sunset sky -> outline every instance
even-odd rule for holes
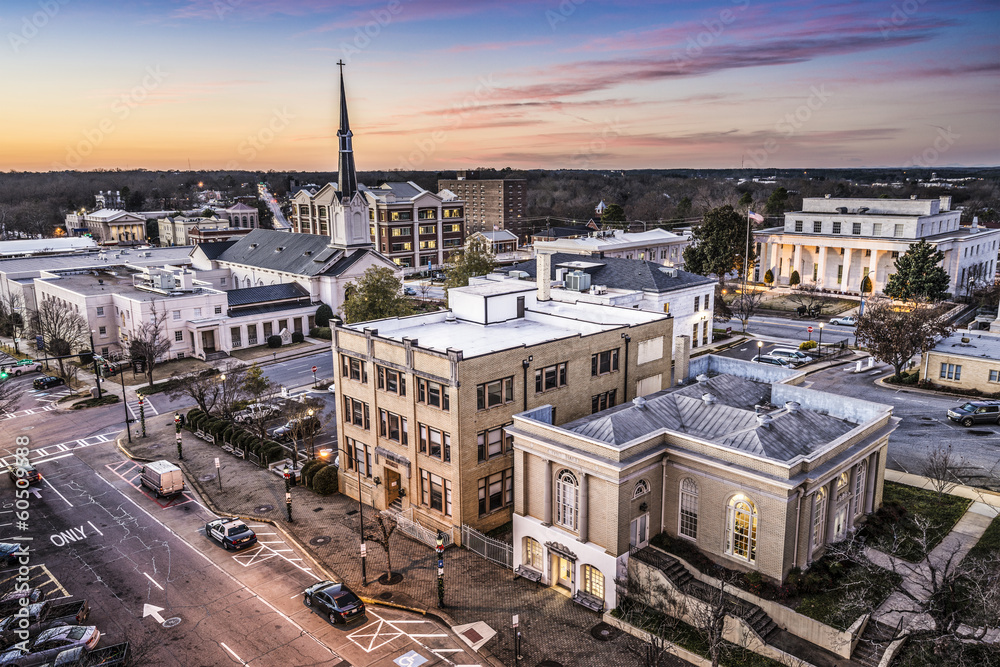
[[[0,170],[86,170],[99,168],[335,170],[339,59],[343,59],[358,169],[569,168],[722,168],[1000,165],[1000,4],[994,0],[884,0],[664,2],[577,0],[375,0],[5,0],[0,6],[0,81],[4,82]]]

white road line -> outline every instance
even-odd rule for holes
[[[69,457],[74,456],[72,452],[67,453],[56,456],[47,456],[40,459],[36,459],[32,461],[32,464],[43,463],[58,460]]]
[[[156,586],[162,591],[165,589],[153,579],[149,574],[144,572],[143,574],[147,577],[146,578]]]
[[[51,483],[48,479],[43,476],[42,481],[52,489],[58,495],[65,501],[70,508],[74,507],[73,504],[68,501]],[[68,454],[64,456],[71,456],[71,454]]]
[[[220,645],[228,652],[239,662],[243,665],[247,665],[247,663],[240,658],[237,654],[224,643],[220,641]]]
[[[90,521],[88,519],[88,524],[99,534],[103,537],[103,533]]]
[[[448,637],[447,633],[442,633],[438,634],[407,634],[411,638],[433,638]]]

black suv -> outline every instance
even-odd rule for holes
[[[969,427],[974,424],[989,423],[995,423],[1000,424],[1000,401],[969,401],[961,406],[954,408],[948,410],[947,416],[952,421],[960,423],[965,427]]]
[[[316,612],[327,616],[330,622],[334,624],[346,624],[357,620],[366,618],[365,606],[362,600],[345,585],[326,580],[317,583],[305,589],[303,599],[305,606],[312,608]]]
[[[8,473],[11,480],[16,483],[20,479],[24,479],[28,485],[41,482],[41,475],[30,462],[24,461],[20,463],[10,463],[6,465]]]
[[[65,384],[64,379],[54,376],[44,376],[39,378],[34,379],[32,385],[34,389],[47,389],[51,387]]]

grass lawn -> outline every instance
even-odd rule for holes
[[[926,549],[931,550],[941,542],[967,510],[972,500],[944,494],[939,498],[937,493],[887,481],[884,486],[883,507],[867,521],[864,529],[874,540],[874,546],[905,560],[917,562],[925,556],[924,546],[917,541],[921,534],[914,520],[919,517],[929,520]],[[902,537],[896,550],[892,548],[893,530]]]
[[[810,297],[809,302],[822,306],[822,315],[835,315],[859,306],[859,302],[832,296],[817,296]],[[766,296],[761,304],[762,308],[775,310],[790,311],[795,312],[803,303],[796,302],[794,294],[780,293],[771,296]]]
[[[967,556],[967,558],[981,557],[985,557],[989,555],[1000,555],[1000,517],[996,517],[991,523],[983,535]]]
[[[105,393],[100,399],[96,398],[92,398],[76,403],[71,406],[71,410],[77,410],[94,407],[113,404],[119,402],[119,397],[114,394],[109,394]]]
[[[858,619],[844,616],[843,598],[852,589],[855,577],[861,578],[859,589],[866,593],[865,608],[876,608],[887,598],[901,579],[900,575],[886,571],[885,577],[873,582],[867,580],[864,572],[859,569],[854,573],[849,573],[829,590],[819,593],[802,595],[799,603],[795,608],[796,612],[843,631]]]

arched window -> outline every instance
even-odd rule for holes
[[[571,530],[575,530],[577,526],[577,514],[579,495],[579,485],[575,476],[570,470],[562,470],[557,476],[555,492],[556,496],[556,523]]]
[[[648,481],[644,479],[640,479],[635,485],[632,498],[635,499],[641,496],[646,494],[650,492],[650,487]]]
[[[816,493],[814,499],[813,530],[813,547],[816,548],[823,544],[825,533],[827,497],[827,490],[825,486],[819,489]]]
[[[604,575],[600,570],[593,566],[586,564],[582,568],[582,573],[583,579],[582,586],[582,590],[586,593],[602,600],[604,599]]]
[[[867,461],[862,461],[857,464],[855,475],[854,508],[854,513],[856,517],[864,512],[866,492],[867,474]]]
[[[839,493],[844,489],[845,489],[849,486],[850,476],[850,472],[845,470],[839,476],[837,485],[838,499],[840,498]]]
[[[523,541],[524,545],[523,564],[538,571],[543,571],[543,551],[540,543],[530,536],[526,536]]]
[[[752,563],[756,560],[757,517],[755,505],[744,495],[738,494],[730,500],[727,510],[727,542],[726,549],[727,553]]]
[[[696,481],[690,478],[686,478],[681,482],[680,493],[680,520],[679,531],[681,535],[697,540],[698,514],[698,487]]]

